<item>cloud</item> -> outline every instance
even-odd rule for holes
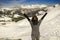
[[[3,6],[1,5],[6,6],[11,6],[18,5],[26,1],[27,0],[9,0],[7,1],[2,1],[0,2],[0,6]]]
[[[27,0],[11,0],[14,1],[19,1],[22,2]]]

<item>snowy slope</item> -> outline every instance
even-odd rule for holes
[[[42,40],[60,40],[60,7],[56,7],[56,8],[51,9],[51,11],[49,11],[47,15],[42,22],[40,28],[41,37],[39,38]],[[0,28],[0,38],[4,38],[13,39],[20,39],[21,38],[23,40],[31,40],[31,35],[30,37],[31,33],[31,28],[29,22],[28,23],[27,19],[23,19],[25,20],[22,20],[16,23],[12,22],[8,23],[5,25],[1,25]],[[39,20],[41,16],[38,16]]]
[[[53,9],[49,12],[48,13],[44,20],[43,21],[40,27],[40,31],[42,36],[46,38],[43,40],[60,40],[60,7],[57,7]]]

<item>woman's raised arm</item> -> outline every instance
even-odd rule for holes
[[[28,19],[29,22],[30,20],[26,14],[22,14]]]
[[[47,14],[46,12],[39,21],[39,25],[41,23],[44,18]]]

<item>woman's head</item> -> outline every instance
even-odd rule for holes
[[[38,19],[36,15],[35,14],[32,18],[32,23],[35,25],[39,24],[38,23]]]

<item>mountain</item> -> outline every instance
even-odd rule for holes
[[[48,13],[42,22],[40,26],[40,33],[41,37],[40,35],[40,40],[60,40],[60,7],[51,7],[53,8],[47,7],[49,11],[46,12]],[[15,23],[16,22],[6,22],[6,25],[0,25],[0,38],[11,40],[16,39],[29,40],[31,40],[31,27],[28,21],[26,20],[28,19],[25,19],[21,20]],[[38,18],[39,19],[44,15],[39,15]]]

